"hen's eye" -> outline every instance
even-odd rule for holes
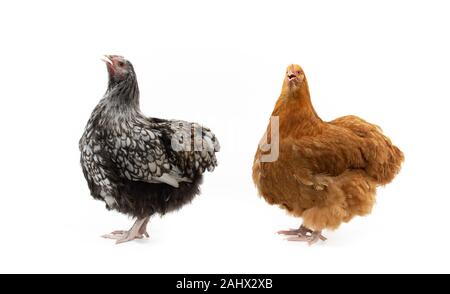
[[[124,62],[120,61],[118,63],[119,67],[123,67],[124,66]]]

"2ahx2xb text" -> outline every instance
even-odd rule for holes
[[[205,280],[191,280],[184,278],[182,280],[178,280],[176,284],[176,289],[201,289],[205,292],[212,288],[229,289],[271,289],[273,285],[272,284],[272,279],[263,279],[241,278],[237,278],[221,279],[217,281]]]

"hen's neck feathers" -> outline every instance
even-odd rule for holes
[[[321,126],[323,122],[317,114],[311,102],[308,84],[305,76],[300,87],[292,90],[286,82],[283,85],[282,91],[280,96],[276,103],[272,116],[279,116],[280,126],[280,134],[285,136],[293,133],[294,132],[299,135],[304,134],[304,135],[313,134],[320,131]]]
[[[139,89],[137,80],[135,74],[131,72],[125,80],[118,82],[109,81],[108,88],[105,97],[106,103],[111,107],[119,111],[123,111],[128,112],[127,110],[132,110],[139,111]]]
[[[136,121],[145,121],[145,116],[141,113],[139,103],[139,90],[137,81],[135,75],[130,74],[126,79],[120,82],[109,81],[107,90],[103,98],[94,111],[91,117],[95,124],[104,128],[111,128],[118,132],[122,131],[125,127],[129,126],[129,122]]]

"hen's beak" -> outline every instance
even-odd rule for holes
[[[289,81],[290,81],[296,78],[297,76],[294,72],[290,71],[288,71],[287,76]]]
[[[113,65],[113,63],[108,55],[103,55],[101,58],[101,60],[110,65]]]

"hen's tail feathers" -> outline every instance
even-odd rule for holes
[[[382,129],[378,126],[367,122],[359,117],[353,116],[344,116],[329,123],[336,125],[352,130],[364,142],[361,151],[368,164],[366,168],[367,173],[375,180],[378,185],[383,185],[387,184],[393,180],[400,170],[402,162],[404,161],[404,156],[400,149],[392,144],[391,140],[386,136],[383,133]]]
[[[392,143],[389,138],[381,134],[380,134],[383,138],[384,143],[381,149],[384,149],[373,153],[373,157],[367,169],[367,173],[375,180],[378,185],[385,185],[391,182],[401,169],[401,165],[404,160],[404,155],[400,149],[394,145]]]
[[[220,150],[220,145],[218,140],[211,130],[196,123],[190,123],[182,121],[171,121],[171,127],[173,132],[172,147],[177,150],[183,159],[183,168],[191,171],[197,174],[202,174],[207,170],[212,172],[217,165],[217,161],[215,153]]]

